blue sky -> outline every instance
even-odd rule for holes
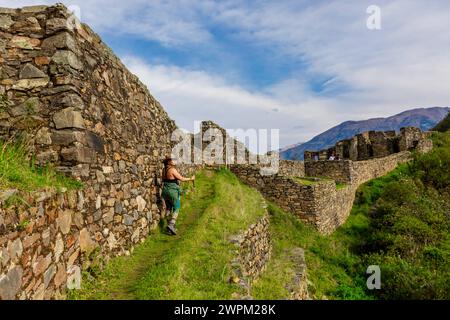
[[[78,7],[81,20],[91,26],[128,66],[149,88],[180,127],[192,130],[194,120],[211,119],[226,128],[279,128],[281,136],[281,146],[307,140],[330,127],[347,120],[355,120],[391,115],[414,107],[449,106],[450,96],[448,87],[450,72],[450,2],[443,0],[409,0],[285,1],[187,0],[171,1],[131,0],[125,1],[111,0],[53,1],[0,0],[0,6],[15,7],[59,2]],[[366,10],[369,5],[378,5],[381,10],[381,30],[368,30],[366,26],[368,15]]]

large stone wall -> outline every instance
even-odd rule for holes
[[[20,136],[27,136],[39,163],[51,163],[61,172],[83,182],[84,188],[77,195],[76,208],[56,197],[49,210],[46,203],[38,206],[38,214],[46,216],[40,220],[39,226],[28,232],[1,234],[1,247],[19,246],[19,240],[26,243],[29,236],[33,237],[33,245],[24,250],[20,261],[15,258],[11,264],[3,266],[0,275],[2,284],[16,278],[21,267],[23,278],[21,287],[14,286],[20,298],[42,298],[42,283],[45,283],[45,298],[57,297],[64,292],[64,285],[51,279],[54,270],[61,278],[63,271],[69,273],[71,264],[85,268],[86,253],[78,245],[92,242],[105,257],[129,253],[137,243],[146,238],[150,230],[157,226],[162,214],[160,196],[162,160],[171,150],[170,134],[176,129],[175,124],[136,76],[130,73],[98,36],[85,25],[80,24],[62,5],[47,7],[41,6],[18,9],[0,9],[0,94],[7,105],[0,110],[0,138],[5,140]],[[22,224],[28,211],[32,220],[36,211],[17,209]],[[182,173],[192,173],[198,167],[182,166]],[[56,221],[65,221],[64,232]],[[5,228],[10,228],[10,222],[4,221]],[[64,252],[56,254],[61,248],[60,241]]]
[[[28,205],[20,203],[5,208],[3,203],[0,207],[0,299],[45,299],[58,298],[64,295],[67,283],[75,282],[80,270],[75,267],[83,266],[85,270],[96,261],[87,258],[98,246],[96,239],[107,237],[109,241],[109,246],[113,249],[118,239],[107,228],[96,231],[91,240],[89,225],[80,209],[84,207],[84,198],[82,192],[73,191],[58,193],[54,191],[45,191],[32,194],[21,194]],[[140,220],[140,225],[132,237],[135,241],[139,240],[139,233],[146,225],[146,221]]]

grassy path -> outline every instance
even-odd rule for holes
[[[229,273],[229,262],[233,259],[234,247],[228,240],[230,236],[239,233],[254,221],[263,211],[261,204],[261,196],[255,191],[242,184],[228,171],[206,171],[197,175],[196,190],[182,197],[182,206],[177,224],[178,236],[170,236],[164,233],[164,223],[142,244],[136,247],[131,256],[113,258],[102,273],[93,276],[84,274],[83,289],[71,292],[69,298],[76,299],[229,299],[232,293],[237,291],[236,287],[228,283]]]

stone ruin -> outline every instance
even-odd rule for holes
[[[305,151],[304,156],[305,161],[315,160],[328,160],[332,155],[343,160],[347,159],[356,161],[389,156],[389,155],[404,151],[412,150],[429,151],[432,147],[428,132],[422,132],[419,128],[413,127],[402,127],[398,135],[395,131],[369,131],[358,134],[351,138],[339,141],[332,147],[318,151]]]
[[[106,263],[111,256],[130,254],[136,244],[145,240],[150,230],[156,228],[163,214],[160,196],[162,159],[170,153],[174,144],[170,136],[178,127],[147,89],[120,61],[89,27],[81,23],[62,5],[25,7],[21,9],[0,8],[0,138],[6,142],[20,136],[27,138],[39,164],[52,164],[59,171],[82,182],[83,190],[44,190],[30,194],[20,194],[29,205],[4,207],[1,203],[16,190],[0,190],[0,295],[0,299],[47,299],[64,298],[68,287],[76,288],[82,271],[94,267],[104,258]],[[406,128],[398,138],[392,133],[367,133],[338,143],[333,151],[342,153],[343,161],[280,161],[278,174],[261,176],[259,165],[228,164],[231,170],[243,181],[259,190],[269,200],[314,226],[323,233],[329,233],[344,222],[351,208],[356,187],[363,182],[392,170],[398,163],[409,160],[411,147],[425,150],[431,146],[422,132]],[[249,274],[259,275],[270,255],[268,221],[264,218],[248,230],[246,238],[240,245],[245,255],[254,257],[254,263],[242,263]],[[293,178],[312,175],[326,176],[331,178],[312,185],[302,185]],[[202,161],[196,164],[181,166],[182,173],[189,174],[206,166]],[[201,134],[210,128],[225,131],[213,122],[203,122]],[[344,189],[336,190],[335,181],[342,181],[348,184]],[[320,152],[320,159],[326,159],[329,153]],[[249,248],[262,248],[256,255]],[[251,157],[247,149],[244,156]],[[265,230],[262,237],[259,230]]]

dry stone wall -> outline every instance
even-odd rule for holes
[[[303,161],[281,160],[279,162],[279,169],[278,173],[284,176],[291,177],[304,177],[305,175],[305,165]]]
[[[292,178],[279,174],[268,176],[261,176],[258,166],[250,166],[235,165],[230,167],[231,171],[239,177],[242,181],[259,190],[268,200],[272,201],[285,211],[290,212],[306,222],[312,225],[323,234],[329,234],[345,222],[351,210],[355,196],[356,189],[363,183],[386,174],[394,169],[398,164],[408,161],[411,157],[411,152],[406,151],[379,158],[362,161],[323,161],[305,162],[305,176],[319,176],[333,179],[329,180],[322,179],[310,184],[302,184]],[[340,188],[336,188],[336,182],[342,182],[347,184]]]
[[[0,8],[0,94],[3,102],[0,109],[0,139],[7,140],[22,136],[28,138],[39,163],[51,163],[61,172],[82,182],[85,188],[74,195],[52,195],[50,199],[36,202],[36,207],[15,209],[20,224],[27,220],[36,221],[22,231],[11,231],[11,225],[17,222],[9,209],[2,208],[0,228],[7,228],[1,233],[0,246],[2,257],[0,277],[1,298],[55,298],[64,294],[66,284],[63,280],[71,271],[71,265],[86,269],[89,258],[86,245],[96,247],[103,257],[128,254],[136,244],[145,239],[151,229],[156,227],[163,211],[160,196],[162,160],[171,150],[170,134],[176,129],[176,125],[137,77],[130,73],[122,63],[89,27],[79,23],[62,5],[28,7],[16,10]],[[182,166],[182,173],[189,174],[200,166]],[[12,253],[14,258],[6,259]]]
[[[87,258],[98,246],[96,239],[106,237],[114,240],[109,242],[112,247],[117,240],[113,233],[106,229],[96,232],[91,240],[89,227],[84,218],[82,210],[85,201],[82,192],[72,191],[58,193],[54,191],[43,191],[38,193],[20,195],[27,204],[19,203],[8,207],[0,206],[0,299],[47,299],[63,297],[65,291],[66,283],[76,283],[80,269],[76,269],[83,264],[85,269],[97,262]]]

